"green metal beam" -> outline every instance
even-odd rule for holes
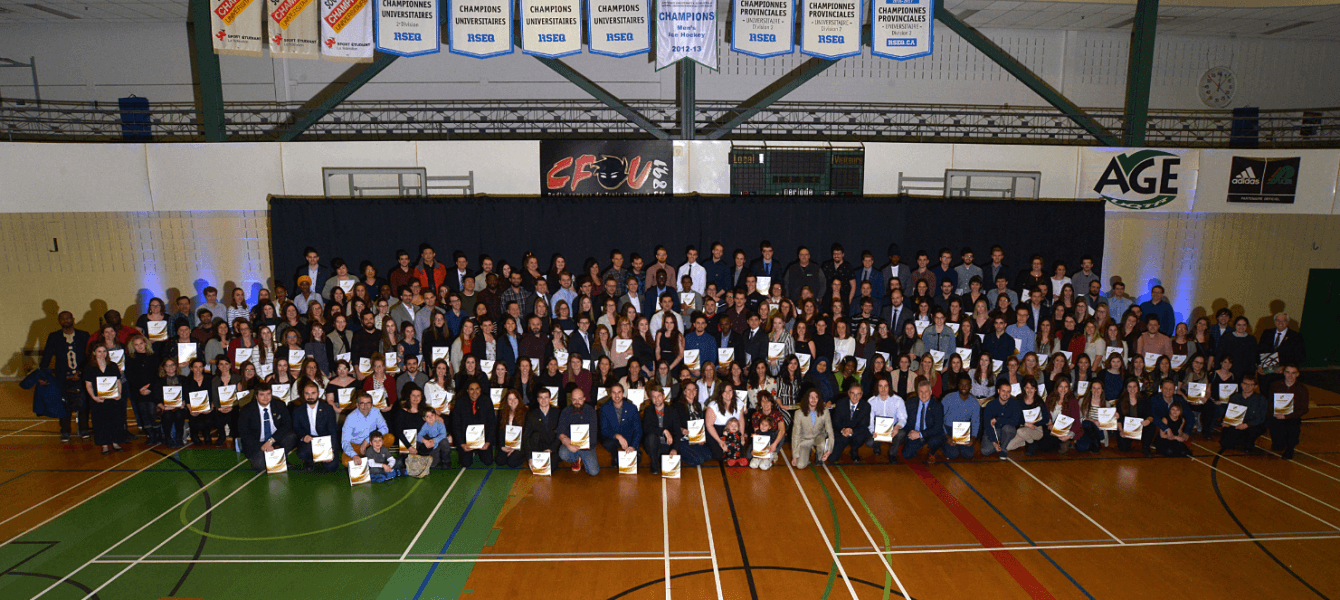
[[[191,0],[190,19],[187,24],[191,43],[190,47],[197,91],[197,108],[200,116],[199,120],[206,142],[222,142],[227,140],[225,125],[222,83],[219,63],[213,49],[211,33],[209,0]]]
[[[294,141],[308,129],[396,60],[398,56],[377,52],[372,63],[361,63],[350,68],[344,75],[351,77],[342,85],[333,89],[327,87],[328,93],[313,107],[304,107],[299,109],[296,121],[277,140],[283,142]]]
[[[636,110],[579,72],[560,60],[536,56],[535,58],[566,79],[611,108],[630,121],[637,125],[657,139],[670,139],[670,134],[658,126]]]
[[[678,95],[680,130],[680,139],[693,140],[696,135],[696,71],[697,63],[688,59],[681,59],[676,65],[678,81]]]
[[[713,140],[721,139],[735,128],[751,119],[759,112],[779,100],[839,61],[816,58],[811,58],[806,61],[753,96],[743,102],[733,110],[722,116],[729,118],[715,127],[705,138]]]
[[[1129,54],[1124,114],[1125,124],[1123,139],[1124,145],[1130,147],[1143,146],[1146,142],[1149,102],[1159,4],[1159,0],[1138,0],[1135,17],[1132,26]]]
[[[1120,140],[1104,127],[1044,80],[976,29],[961,20],[943,7],[943,0],[937,0],[935,6],[935,17],[965,40],[1002,67],[1017,79],[1092,135],[1102,144],[1115,147],[1120,144]]]

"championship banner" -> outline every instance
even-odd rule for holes
[[[522,49],[524,54],[551,58],[558,58],[581,52],[581,9],[580,0],[521,0],[520,5],[522,25]]]
[[[881,57],[903,60],[932,55],[934,14],[934,0],[872,0],[872,54]]]
[[[672,180],[673,144],[668,140],[542,140],[540,150],[542,196],[635,195],[670,194]]]
[[[861,0],[799,0],[802,13],[802,29],[801,50],[803,54],[830,60],[861,55],[861,32],[863,21],[863,12]]]
[[[210,0],[211,22],[214,42],[213,47],[216,54],[251,56],[262,56],[262,21],[266,3],[255,0]]]
[[[718,68],[717,57],[717,25],[716,2],[712,0],[660,0],[657,9],[657,71],[686,58],[700,63],[714,70]]]
[[[370,0],[321,0],[321,19],[322,53],[324,59],[339,62],[372,62],[374,47],[372,36],[373,30],[373,11]]]
[[[268,41],[271,58],[320,59],[320,25],[319,4],[314,0],[268,0]]]
[[[758,58],[765,58],[794,53],[794,0],[732,0],[733,20],[732,51]]]
[[[406,57],[420,56],[439,53],[441,39],[438,0],[376,0],[376,6],[374,24],[374,36],[376,50],[389,54]]]
[[[650,5],[649,0],[587,0],[587,9],[589,40],[587,45],[591,53],[621,58],[649,52],[651,36]]]
[[[449,30],[449,49],[451,53],[477,58],[486,58],[513,53],[513,2],[509,0],[448,0]]]

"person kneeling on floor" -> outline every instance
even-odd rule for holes
[[[370,440],[371,444],[365,451],[364,456],[369,462],[369,473],[372,481],[378,484],[398,477],[397,462],[389,449],[385,445],[382,435],[373,435]]]

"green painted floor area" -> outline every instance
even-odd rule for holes
[[[160,598],[255,599],[261,590],[280,591],[290,599],[370,598],[397,599],[459,598],[473,567],[472,558],[482,552],[493,536],[495,522],[506,501],[518,471],[481,469],[436,471],[423,480],[409,478],[351,488],[344,473],[257,475],[233,452],[213,450],[185,450],[0,549],[0,598],[30,598],[42,592],[45,600],[83,599],[93,589],[102,600]],[[428,561],[442,554],[453,563],[400,562],[401,558]]]

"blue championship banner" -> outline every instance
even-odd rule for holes
[[[933,50],[934,0],[872,0],[872,55],[883,57],[904,60],[931,55]]]
[[[649,0],[587,0],[587,11],[589,39],[588,46],[591,53],[621,58],[649,52],[651,41],[651,21]]]
[[[449,49],[450,53],[479,58],[486,58],[514,53],[514,46],[512,21],[514,3],[510,0],[448,0]]]
[[[794,0],[732,0],[733,20],[732,51],[759,58],[764,58],[794,53]]]
[[[374,37],[377,50],[385,53],[407,57],[440,53],[440,28],[438,0],[376,0],[375,6]]]
[[[581,7],[580,0],[520,0],[522,29],[522,49],[524,54],[550,58],[557,58],[581,52]]]

